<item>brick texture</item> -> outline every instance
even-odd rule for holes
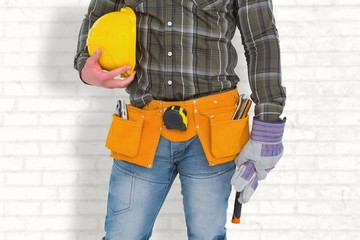
[[[104,143],[114,107],[116,98],[125,95],[124,90],[110,90],[91,87],[82,84],[72,66],[80,23],[87,9],[88,0],[0,0],[0,221],[0,240],[83,240],[98,239],[102,238],[109,175],[112,162]],[[360,239],[360,87],[359,83],[360,59],[360,1],[356,0],[272,0],[281,41],[283,82],[287,88],[288,98],[284,113],[288,120],[284,137],[285,153],[282,159],[265,181],[261,182],[251,201],[243,207],[243,222],[239,225],[227,224],[228,239],[281,240],[336,240]],[[156,222],[152,240],[186,240],[186,229],[182,207],[179,181],[177,179]],[[243,93],[249,94],[246,65],[238,32],[234,40],[240,56],[237,71],[242,80],[239,87]],[[234,198],[234,191],[229,202],[228,214],[230,219]]]

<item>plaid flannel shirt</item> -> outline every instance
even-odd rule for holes
[[[156,0],[151,1],[143,0],[91,0],[80,30],[78,44],[77,53],[75,57],[74,66],[80,73],[89,55],[86,46],[86,41],[89,29],[98,18],[107,13],[118,10],[123,7],[128,6],[134,10],[137,16],[137,44],[136,79],[126,89],[134,106],[141,107],[153,99],[176,101],[186,100],[232,89],[237,85],[239,78],[234,71],[237,64],[237,53],[231,41],[237,28],[240,30],[242,43],[244,48],[247,63],[249,83],[252,92],[251,97],[255,104],[255,116],[262,120],[276,121],[282,113],[285,104],[286,96],[285,87],[282,86],[279,40],[272,9],[272,0],[168,0],[164,1]]]

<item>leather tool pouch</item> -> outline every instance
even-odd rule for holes
[[[105,146],[111,150],[111,157],[129,162],[152,169],[154,159],[160,136],[164,137],[171,141],[186,141],[193,137],[197,134],[199,138],[208,161],[210,165],[216,165],[234,160],[237,155],[249,139],[249,133],[248,116],[241,119],[233,120],[232,117],[236,109],[236,104],[239,98],[237,89],[226,92],[192,100],[180,102],[158,102],[154,100],[147,106],[142,109],[127,105],[128,113],[128,120],[123,119],[115,115],[111,124]],[[188,111],[189,126],[187,130],[183,131],[168,129],[163,124],[162,117],[164,110],[171,105],[179,105]]]
[[[242,148],[247,142],[249,138],[249,134],[248,115],[244,118],[235,120],[231,119],[236,107],[231,107],[231,108],[199,113],[196,117],[199,126],[198,131],[198,135],[208,161],[210,165],[215,165],[231,161],[238,155]]]
[[[105,146],[111,150],[111,157],[149,168],[152,168],[153,162],[155,155],[161,132],[162,118],[158,110],[145,110],[139,109],[128,104],[127,106],[128,112],[128,120],[123,119],[114,114],[112,122],[109,131]]]

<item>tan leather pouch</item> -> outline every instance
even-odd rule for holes
[[[231,161],[239,154],[242,148],[247,142],[249,138],[249,125],[248,121],[250,117],[246,116],[245,118],[233,120],[232,117],[236,109],[235,104],[230,104],[233,100],[231,98],[228,100],[230,106],[224,107],[217,109],[203,109],[200,113],[196,115],[196,119],[198,127],[197,132],[207,159],[210,165],[215,165]],[[223,101],[227,101],[224,98]]]
[[[125,161],[149,168],[152,168],[155,155],[159,140],[161,135],[171,141],[186,141],[193,137],[197,134],[199,138],[208,161],[210,165],[215,165],[234,160],[234,159],[249,139],[249,134],[248,115],[244,118],[236,120],[231,120],[236,108],[236,104],[239,98],[237,89],[192,100],[177,102],[152,101],[142,109],[127,105],[128,113],[128,120],[123,119],[113,114],[113,120],[110,127],[106,143],[106,147],[112,151],[111,156],[116,159]],[[166,129],[161,118],[166,107],[177,104],[187,110],[189,122],[187,131],[171,130]]]
[[[121,153],[129,157],[135,157],[138,152],[143,125],[143,119],[140,118],[138,121],[126,120],[113,114],[113,119],[111,124],[106,142],[106,147],[117,153]]]
[[[113,120],[111,124],[105,146],[111,150],[111,157],[118,160],[122,160],[149,168],[152,168],[155,155],[161,132],[162,119],[159,111],[153,110],[143,110],[132,106],[128,104],[127,106],[128,112],[128,120],[123,119],[113,114]]]
[[[242,148],[247,142],[249,138],[248,115],[246,118],[235,120],[220,120],[212,119],[210,120],[211,132],[211,150],[214,157],[219,159],[223,158],[228,157],[234,158],[240,152]]]

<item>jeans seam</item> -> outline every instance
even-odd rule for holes
[[[169,192],[172,184],[176,176],[176,174],[174,177],[174,174],[176,167],[173,167],[172,174],[171,172],[172,179],[170,179],[170,180],[166,189],[166,190],[161,198],[161,204],[159,205],[157,210],[156,211],[156,215],[155,213],[153,220],[152,218],[152,223],[153,223],[151,227],[151,229],[153,229],[157,216],[159,213],[165,200],[165,199]],[[151,235],[152,231],[150,231],[147,237],[148,239]]]
[[[120,171],[121,171],[125,174],[129,175],[131,178],[131,183],[130,198],[128,207],[124,208],[120,210],[116,211],[110,206],[110,203],[106,204],[108,205],[108,208],[110,208],[113,215],[115,216],[120,214],[131,210],[132,209],[134,190],[135,181],[136,179],[134,174],[131,174],[131,173],[117,167],[116,168]]]
[[[114,160],[114,164],[117,169],[125,173],[126,174],[130,175],[134,177],[135,175],[135,174],[125,167],[121,166],[118,165],[116,161],[122,161],[120,160]]]
[[[235,165],[234,165],[230,166],[230,167],[223,170],[219,172],[211,174],[212,175],[208,176],[201,177],[201,174],[194,174],[181,173],[179,174],[185,177],[200,179],[208,179],[216,177],[224,174],[231,170],[235,169]],[[198,176],[200,175],[200,177]]]
[[[158,181],[151,179],[146,178],[141,176],[134,173],[130,170],[124,166],[119,165],[115,163],[115,167],[120,170],[128,174],[133,176],[138,179],[148,182],[160,184],[168,184],[168,181]],[[117,161],[123,161],[121,160],[114,160]]]

